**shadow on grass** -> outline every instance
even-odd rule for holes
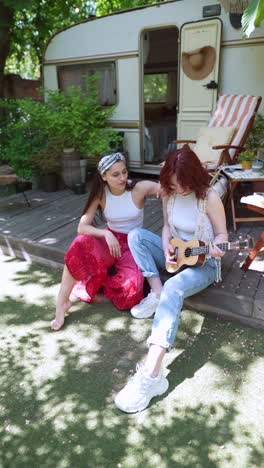
[[[249,366],[259,357],[264,358],[263,337],[263,332],[254,330],[243,326],[237,326],[232,323],[220,321],[216,319],[205,318],[202,328],[199,334],[193,336],[193,340],[188,340],[185,344],[186,349],[175,359],[169,367],[171,371],[171,384],[176,386],[180,384],[186,379],[190,379],[195,375],[196,371],[202,368],[204,364],[210,362],[224,371],[221,384],[222,388],[227,385],[236,391],[243,381],[244,375]],[[182,328],[181,325],[176,341],[176,346],[184,346],[181,336]],[[180,375],[178,371],[179,366],[181,370]]]
[[[127,313],[118,312],[112,305],[97,306],[83,305],[75,306],[75,312],[68,317],[64,328],[59,332],[51,332],[49,328],[50,315],[54,305],[45,288],[46,282],[44,277],[43,307],[29,304],[22,300],[8,297],[1,301],[0,396],[1,421],[0,438],[0,467],[76,467],[80,468],[107,467],[182,467],[261,466],[263,458],[263,448],[255,439],[249,427],[235,424],[239,413],[234,401],[222,402],[216,399],[212,402],[186,403],[173,398],[173,393],[187,378],[192,392],[192,377],[208,363],[212,363],[221,373],[223,379],[220,383],[232,392],[241,385],[246,371],[253,362],[264,354],[261,344],[262,333],[206,318],[203,322],[198,314],[185,314],[180,326],[176,346],[184,351],[169,365],[170,388],[167,397],[154,400],[149,409],[138,415],[129,415],[119,412],[113,405],[114,393],[122,387],[136,362],[141,360],[146,350],[145,341],[151,326],[151,320],[136,321]],[[245,464],[237,465],[231,448],[240,445],[250,448]],[[29,268],[30,282],[34,272]]]
[[[55,284],[53,283],[60,281],[62,273],[61,271],[50,270],[50,271],[45,268],[40,266],[36,270],[36,266],[32,264],[29,264],[27,271],[22,271],[18,272],[16,276],[15,283],[19,286],[38,284],[46,288],[48,288]]]

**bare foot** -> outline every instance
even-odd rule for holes
[[[60,304],[57,304],[56,311],[55,319],[51,321],[51,329],[55,331],[57,331],[63,326],[65,318],[65,314],[70,308],[72,306],[72,302],[69,300],[65,302],[59,305]]]
[[[111,303],[110,299],[107,298],[104,294],[100,293],[96,294],[95,294],[92,299],[91,302],[97,304],[104,304]]]

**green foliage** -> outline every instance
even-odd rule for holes
[[[5,4],[15,13],[15,21],[14,25],[10,23],[10,51],[5,72],[20,73],[23,77],[23,70],[27,69],[27,76],[34,78],[38,78],[40,74],[39,68],[46,44],[53,34],[59,30],[88,18],[90,14],[94,14],[95,7],[93,1],[77,0],[73,1],[57,0],[53,2],[44,0],[5,0]],[[1,25],[0,27],[0,36],[1,34]]]
[[[149,103],[158,102],[166,102],[167,100],[168,75],[164,73],[155,74],[144,74],[144,101]]]
[[[44,156],[51,148],[54,155],[61,147],[73,147],[87,157],[93,157],[111,149],[113,144],[117,143],[120,139],[118,133],[109,127],[108,121],[113,112],[113,108],[103,108],[98,102],[97,78],[93,76],[87,80],[88,94],[83,93],[79,87],[70,87],[66,92],[58,91],[45,91],[46,102],[40,102],[30,99],[8,100],[0,101],[0,107],[4,108],[6,116],[1,132],[0,158],[9,162],[19,176],[30,176],[32,172],[32,162],[35,161],[35,169],[40,160],[31,156],[40,153]],[[51,155],[46,164],[51,165]]]
[[[259,27],[264,19],[264,0],[251,0],[251,1],[248,6],[245,10],[242,17],[242,25],[243,35],[247,37],[249,37],[252,33],[254,31],[255,27]]]
[[[1,129],[1,133],[0,158],[10,163],[18,176],[25,177],[30,177],[32,172],[31,159],[31,155],[41,150],[47,143],[47,133],[41,132],[40,127],[42,115],[43,115],[41,103],[29,99],[25,100],[18,100],[12,99],[10,100],[4,100],[0,101],[0,108],[4,109],[5,119]]]
[[[260,114],[257,114],[251,130],[246,143],[246,147],[252,149],[256,151],[260,148],[264,148],[264,116]]]
[[[246,149],[248,150],[243,151],[239,154],[238,159],[240,162],[245,161],[254,161],[255,159],[256,154],[254,150],[250,149]]]
[[[109,14],[119,10],[125,10],[130,8],[134,8],[142,6],[152,4],[159,3],[163,0],[95,0],[96,10],[96,14],[97,16]]]
[[[156,3],[160,3],[152,0],[74,0],[74,2],[62,0],[51,1],[41,0],[4,0],[4,4],[15,14],[14,24],[10,22],[8,29],[10,34],[10,50],[7,61],[3,65],[5,68],[5,73],[18,73],[23,77],[38,78],[40,74],[40,66],[45,48],[46,44],[53,34],[64,28],[72,25],[88,18],[90,14],[99,16],[111,13],[116,11]],[[1,36],[1,23],[0,25],[0,38]]]
[[[54,139],[54,140],[50,142],[47,146],[38,152],[32,155],[31,163],[33,172],[39,175],[58,174],[60,173],[61,165],[61,160],[62,146],[59,140]]]
[[[93,75],[87,79],[87,85],[88,93],[83,93],[79,87],[71,86],[65,92],[57,91],[48,91],[45,93],[46,99],[45,105],[46,113],[45,127],[47,128],[48,134],[59,139],[62,143],[64,147],[73,147],[87,157],[102,153],[109,150],[110,141],[118,141],[118,134],[109,127],[108,120],[113,115],[114,108],[104,108],[98,101],[98,97],[97,76]]]

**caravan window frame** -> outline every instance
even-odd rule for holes
[[[88,76],[87,70],[92,70],[91,75],[96,75],[94,74],[99,73],[99,79],[101,83],[103,81],[100,78],[100,73],[105,70],[113,74],[112,79],[113,86],[112,87],[109,94],[106,94],[106,98],[101,98],[104,90],[100,88],[101,99],[97,102],[105,107],[109,107],[116,106],[118,102],[117,83],[117,65],[115,60],[109,60],[103,61],[70,63],[57,65],[57,75],[58,85],[59,89],[65,91],[67,87],[72,85],[79,86],[85,93],[85,76]],[[67,69],[72,71],[74,74],[74,67],[77,71],[79,68],[84,67],[84,73],[82,74],[79,73],[79,82],[72,81],[67,83],[70,79],[65,78],[66,85],[63,84],[62,79],[62,72]],[[108,86],[110,81],[108,77],[104,79]],[[110,67],[107,69],[107,65]]]

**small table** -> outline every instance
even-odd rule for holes
[[[254,170],[250,169],[250,170],[241,170],[241,164],[236,164],[238,165],[224,166],[221,171],[227,176],[229,185],[229,193],[231,205],[233,226],[235,232],[237,228],[237,222],[248,222],[249,220],[252,222],[259,221],[263,221],[263,217],[238,217],[236,214],[234,198],[234,194],[235,190],[240,183],[247,182],[257,182],[264,181],[264,169]]]
[[[252,262],[261,250],[263,249],[264,245],[264,231],[263,231],[260,236],[258,240],[256,242],[253,249],[247,257],[241,266],[241,270],[242,269],[246,272]],[[250,205],[248,204],[247,206],[249,210],[251,210],[260,213],[264,216],[264,208],[258,207],[260,206]],[[262,216],[262,220],[264,219]]]

